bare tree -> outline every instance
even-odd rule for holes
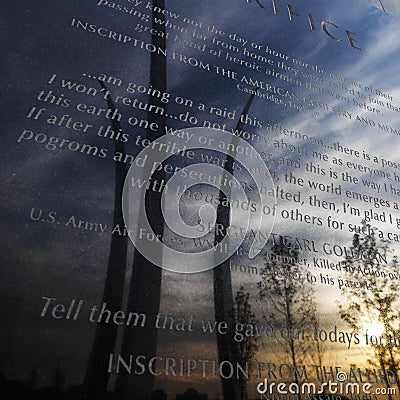
[[[393,345],[394,336],[398,337],[400,331],[398,301],[400,287],[398,259],[394,256],[389,263],[384,263],[391,251],[387,243],[383,241],[378,244],[375,235],[375,229],[362,220],[362,228],[359,233],[354,234],[352,244],[349,250],[349,254],[342,263],[343,277],[344,282],[357,282],[357,285],[345,285],[342,289],[339,310],[340,317],[349,325],[354,332],[360,332],[364,335],[368,334],[367,329],[374,326],[380,327],[381,333],[375,332],[375,336],[381,336],[380,341],[371,347],[373,358],[369,360],[370,364],[375,365],[385,371],[390,370],[395,376],[398,388],[400,392],[399,376],[397,370],[400,360],[399,347]],[[389,387],[390,383],[387,378],[385,384]]]
[[[249,299],[250,295],[249,292],[245,292],[243,286],[241,286],[235,297],[234,308],[233,312],[235,324],[240,324],[242,327],[242,331],[246,329],[250,325],[254,326],[257,323],[255,315],[252,311]],[[244,335],[242,339],[239,342],[239,356],[240,364],[244,366],[247,362],[250,366],[258,347],[258,336]],[[248,400],[247,387],[245,379],[242,375],[241,380],[241,400]]]
[[[282,348],[288,357],[295,371],[303,361],[307,353],[313,350],[314,342],[309,339],[309,334],[316,322],[316,309],[313,289],[307,282],[305,271],[298,261],[299,254],[297,249],[286,247],[282,239],[272,245],[270,256],[266,261],[265,268],[261,271],[262,279],[259,285],[261,299],[268,301],[270,312],[265,316],[274,329],[284,332],[284,335],[277,335]],[[295,372],[294,377],[296,383],[298,383],[298,377]]]
[[[324,355],[325,357],[325,342],[318,340],[314,340],[312,337],[312,332],[309,335],[309,340],[314,342],[313,351],[306,355],[312,361],[313,365],[317,365],[322,370]],[[321,320],[316,301],[314,299],[310,302],[309,307],[310,307],[309,311],[310,325],[313,331],[319,332],[321,328]]]

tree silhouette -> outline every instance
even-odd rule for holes
[[[381,326],[381,332],[376,335],[382,337],[381,343],[371,347],[373,358],[368,360],[371,365],[377,366],[384,371],[390,370],[395,374],[397,385],[400,392],[399,376],[397,370],[400,359],[398,343],[394,346],[394,339],[399,337],[400,327],[399,320],[400,314],[398,310],[398,299],[400,287],[399,272],[399,267],[396,256],[387,264],[382,264],[382,257],[377,256],[382,253],[386,256],[392,252],[386,242],[377,243],[375,235],[375,229],[362,220],[362,228],[359,233],[354,234],[352,244],[346,257],[342,263],[343,279],[347,281],[358,282],[357,288],[354,284],[342,288],[341,297],[339,303],[339,315],[351,328],[354,332],[369,333],[365,331],[372,326]],[[390,387],[390,382],[386,378],[386,386]]]
[[[233,312],[235,324],[241,324],[245,329],[250,325],[254,326],[257,322],[254,314],[251,309],[251,305],[249,301],[249,292],[245,292],[243,286],[241,286],[235,297],[234,309]],[[250,364],[258,348],[258,337],[254,336],[246,336],[245,334],[243,340],[239,341],[239,359],[241,365]],[[248,397],[245,378],[241,375],[241,400],[247,400]]]
[[[315,325],[316,319],[316,309],[313,288],[308,285],[304,268],[298,263],[299,253],[297,249],[286,247],[282,238],[273,244],[270,253],[270,259],[266,260],[265,268],[261,271],[262,279],[259,285],[261,299],[268,301],[269,311],[266,317],[275,330],[280,330],[284,332],[283,339],[277,334],[277,339],[280,343],[283,350],[289,358],[294,370],[301,364],[307,354],[314,349],[315,343],[309,339],[309,334]],[[298,383],[298,375],[294,374],[295,382]]]
[[[317,365],[322,370],[324,355],[325,357],[325,342],[318,340],[313,340],[312,335],[313,334],[309,334],[309,340],[313,341],[314,344],[313,351],[305,355],[311,360],[313,365]],[[312,331],[319,332],[321,328],[321,322],[316,301],[313,299],[309,304],[309,312],[310,324]]]

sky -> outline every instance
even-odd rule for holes
[[[398,3],[394,0],[366,0],[368,3],[380,9],[397,17],[399,17],[399,7]]]

